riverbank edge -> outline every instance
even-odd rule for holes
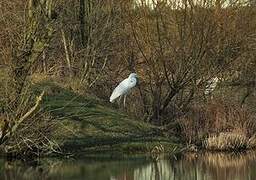
[[[37,95],[44,91],[45,93],[41,106],[41,113],[44,112],[50,115],[54,121],[58,122],[59,128],[56,130],[54,140],[58,146],[54,152],[40,154],[40,156],[48,157],[51,156],[75,156],[79,157],[84,155],[95,154],[110,154],[117,155],[122,154],[126,155],[137,154],[150,154],[171,153],[179,150],[182,146],[177,138],[171,137],[163,132],[160,128],[141,121],[136,120],[128,116],[123,109],[118,108],[117,106],[109,103],[90,95],[82,95],[69,88],[61,86],[62,84],[52,81],[47,80],[32,84],[32,91]],[[6,156],[6,153],[0,153],[0,156]]]

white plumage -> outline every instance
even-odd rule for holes
[[[126,96],[129,91],[134,87],[136,86],[137,82],[137,74],[135,73],[131,73],[128,78],[125,79],[115,88],[110,97],[110,102],[112,103],[119,97],[125,96],[124,97],[124,106],[125,104]]]

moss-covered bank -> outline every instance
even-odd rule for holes
[[[156,146],[162,145],[165,152],[170,152],[179,147],[175,142],[175,139],[168,137],[158,128],[149,124],[129,118],[126,114],[112,107],[110,103],[94,98],[79,95],[70,90],[59,86],[55,83],[44,82],[36,85],[36,90],[38,93],[45,89],[46,94],[43,101],[43,110],[50,113],[53,118],[59,122],[59,131],[57,134],[57,140],[63,152],[68,153],[94,153],[99,152],[122,153],[142,153],[149,152]]]

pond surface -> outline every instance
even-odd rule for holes
[[[224,154],[218,153],[186,154],[176,158],[166,157],[161,157],[157,162],[148,157],[139,157],[135,156],[118,158],[103,158],[98,157],[78,159],[42,159],[39,161],[29,163],[25,163],[20,161],[7,161],[3,159],[0,160],[0,179],[13,180],[28,180],[35,180],[39,179],[44,180],[56,180],[60,179],[69,180],[136,180],[256,180],[256,152],[250,152],[245,154]]]

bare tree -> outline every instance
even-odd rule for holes
[[[29,0],[28,10],[27,25],[25,31],[24,38],[20,45],[17,49],[13,49],[13,54],[11,66],[12,70],[11,71],[11,77],[13,77],[13,89],[15,92],[15,96],[17,99],[22,91],[28,75],[32,66],[38,63],[39,58],[42,53],[47,46],[49,46],[53,33],[54,33],[52,12],[53,4],[52,0]]]
[[[184,1],[180,3],[177,1],[166,1],[164,2],[154,1],[153,7],[146,6],[146,3],[142,3],[137,7],[135,13],[128,12],[129,16],[130,30],[133,35],[133,39],[139,50],[138,56],[140,63],[144,64],[143,69],[144,79],[144,96],[146,96],[147,104],[143,105],[149,108],[148,118],[156,124],[162,124],[162,117],[168,116],[172,118],[169,108],[172,107],[180,111],[184,110],[189,103],[196,99],[200,98],[200,94],[207,81],[211,78],[217,76],[222,76],[229,72],[242,55],[241,51],[246,35],[242,36],[237,34],[237,26],[231,25],[237,20],[233,18],[238,14],[231,14],[236,11],[227,9],[223,10],[220,3],[215,5],[207,2],[202,2]],[[230,16],[224,16],[224,14],[230,14]]]

